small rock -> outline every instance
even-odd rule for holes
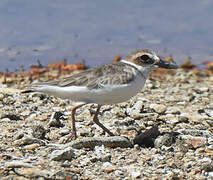
[[[178,133],[188,136],[186,135],[191,135],[192,137],[196,136],[205,137],[209,138],[207,137],[212,137],[212,133],[206,130],[194,129],[181,129],[177,131],[180,132]]]
[[[178,138],[177,142],[175,143],[182,144],[182,145],[187,147],[190,148],[197,149],[197,148],[205,146],[207,143],[207,139],[203,137],[199,137],[188,135],[180,135]]]
[[[137,115],[143,112],[144,107],[144,103],[141,101],[137,101],[131,109],[129,107],[128,110],[130,111],[127,113],[132,115],[130,116]]]
[[[32,136],[39,139],[45,139],[46,131],[46,129],[41,125],[35,125],[37,126],[33,126],[32,131],[33,129]]]
[[[160,114],[166,113],[165,112],[167,108],[165,105],[153,104],[151,104],[150,107],[152,109],[156,112]]]
[[[139,170],[131,172],[131,177],[134,179],[141,177],[141,172]]]
[[[172,145],[175,141],[177,136],[179,133],[172,132],[174,133],[166,133],[163,135],[158,137],[155,141],[155,147],[160,148],[163,146],[167,146],[168,147]]]
[[[110,162],[111,160],[111,155],[107,149],[102,145],[103,146],[97,146],[93,149],[95,149],[95,153],[97,155],[92,159],[90,160],[93,162],[101,161],[102,162]]]
[[[1,119],[5,118],[9,118],[10,120],[17,121],[21,119],[20,116],[18,116],[14,114],[5,114],[1,116]]]
[[[60,112],[54,112],[51,116],[50,120],[48,124],[50,127],[59,127],[57,128],[62,127],[65,126],[61,123],[60,118],[64,115]]]
[[[113,168],[114,166],[112,163],[108,162],[104,162],[102,165],[103,168]]]
[[[126,108],[125,108],[116,107],[112,109],[111,112],[117,116],[119,118],[123,118],[127,116],[127,112]]]
[[[119,168],[114,165],[108,162],[104,162],[102,165],[102,171],[108,174],[113,172]]]
[[[198,90],[201,92],[205,92],[209,91],[209,88],[207,87],[200,87]]]
[[[167,147],[169,146],[162,145],[164,146],[161,146],[161,150],[169,152],[173,152],[174,150],[175,149],[171,146]]]
[[[100,160],[102,162],[110,162],[112,157],[109,153],[108,155],[104,155]]]
[[[175,107],[168,107],[166,111],[166,114],[179,114],[177,115],[181,114],[181,112],[179,108]]]
[[[92,163],[100,161],[103,162],[110,162],[111,160],[111,155],[110,154],[108,155],[102,155],[104,156],[97,158],[99,157],[95,157],[91,159],[91,162],[94,162]]]
[[[66,179],[67,180],[78,180],[78,176],[74,173],[69,171],[61,170],[57,172],[51,176],[52,177],[47,179],[53,179],[62,180]]]
[[[50,155],[50,159],[56,161],[68,160],[72,160],[72,159],[74,156],[75,155],[73,149],[70,147],[65,148],[67,149],[61,150],[57,150],[53,151]]]
[[[210,163],[209,163],[205,165],[203,165],[203,167],[201,169],[207,172],[211,172],[212,171],[213,173],[213,162],[212,162]]]
[[[188,123],[189,122],[189,118],[184,116],[177,116],[179,117],[172,118],[170,121],[170,123],[174,126],[180,123]]]
[[[52,174],[52,172],[47,170],[43,170],[38,168],[23,168],[25,169],[21,169],[17,171],[20,175],[27,177],[30,179],[50,179],[50,177]]]
[[[201,114],[205,113],[205,109],[200,109],[199,108],[198,113]]]
[[[189,122],[189,118],[184,116],[179,116],[178,119],[179,122],[182,123],[188,123]]]
[[[205,111],[208,116],[213,117],[213,109],[206,109]]]
[[[20,113],[21,116],[25,116],[25,117],[30,115],[31,111],[30,110],[26,110]]]
[[[179,122],[180,123],[178,118],[174,117],[176,118],[172,118],[169,122],[172,126],[176,126]]]
[[[209,177],[213,178],[213,171],[208,173]]]
[[[4,96],[1,92],[0,97],[0,101],[2,101],[4,97]]]
[[[20,90],[18,89],[10,88],[0,87],[0,93],[3,94],[11,94],[20,93]]]
[[[8,168],[24,168],[22,167],[28,168],[32,168],[33,167],[31,163],[26,163],[22,161],[15,160],[13,161],[4,163],[6,164],[4,165]]]
[[[70,129],[64,129],[64,128],[60,130],[59,133],[62,137],[63,136],[70,134]]]
[[[160,134],[159,129],[158,131],[158,126],[153,126],[152,128],[148,130],[143,133],[141,133],[134,138],[134,141],[133,139],[134,144],[137,144],[141,146],[150,147],[154,147],[154,139],[158,137]]]
[[[24,133],[20,132],[22,133],[17,134],[15,137],[16,140],[22,139],[24,137]]]
[[[213,145],[209,145],[208,148],[208,149],[213,150]]]
[[[66,160],[60,165],[63,167],[68,167],[68,169],[71,165],[72,167],[71,161]]]
[[[212,145],[213,145],[213,139],[212,138],[208,138],[208,143]]]
[[[192,139],[186,141],[186,142],[189,147],[192,147],[196,149],[197,148],[202,146],[203,144],[202,139],[200,138],[194,138]]]
[[[26,118],[28,121],[32,121],[36,120],[37,115],[35,114],[37,113],[33,113],[31,114]]]
[[[91,136],[91,129],[89,128],[85,129],[81,129],[78,131],[79,135],[83,137],[87,137]]]
[[[28,137],[27,137],[14,141],[14,145],[19,146],[23,146],[32,144],[36,144],[45,145],[46,143],[42,140],[34,138]]]
[[[2,117],[1,122],[7,122],[7,123],[11,121],[9,118],[3,118]]]
[[[24,146],[24,149],[28,150],[32,150],[32,151],[39,147],[41,145],[34,143],[36,144],[32,144]]]

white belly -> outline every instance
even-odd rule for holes
[[[65,99],[70,99],[70,100],[78,102],[93,103],[104,105],[105,104],[114,104],[123,102],[128,100],[139,92],[140,92],[143,87],[145,83],[145,80],[141,77],[137,77],[136,79],[129,84],[120,85],[115,85],[111,86],[109,85],[99,89],[89,89],[85,87],[81,87],[75,86],[67,87],[47,86],[48,85],[37,87],[36,91],[47,93],[47,94],[52,95]]]

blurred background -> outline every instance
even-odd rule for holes
[[[150,48],[165,56],[171,55],[178,64],[183,63],[189,56],[193,64],[199,64],[205,61],[213,60],[213,25],[212,21],[213,13],[213,0],[181,0],[177,1],[165,0],[148,0],[136,0],[132,1],[126,0],[114,0],[102,1],[98,0],[88,1],[64,0],[35,0],[37,1],[21,0],[16,1],[10,0],[0,0],[0,7],[0,72],[8,71],[17,71],[22,64],[27,71],[31,64],[36,64],[38,59],[44,65],[53,62],[67,59],[68,63],[72,63],[84,60],[89,67],[111,62],[114,57],[119,54],[124,57],[131,51],[138,48]]]

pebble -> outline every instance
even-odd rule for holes
[[[136,171],[131,172],[131,177],[134,179],[142,177],[141,176],[141,172],[138,170]]]
[[[0,87],[0,93],[3,94],[11,94],[20,93],[20,90],[19,89],[11,88],[4,87]]]
[[[67,149],[59,150],[54,150],[50,155],[50,159],[55,161],[70,160],[68,161],[72,160],[72,159],[75,155],[74,150],[70,147],[65,148]]]
[[[196,148],[194,149],[205,146],[207,143],[207,139],[203,137],[196,137],[188,135],[181,135],[177,138],[179,139],[179,144],[181,140],[182,141],[181,144],[183,144],[190,148]]]
[[[139,134],[133,139],[134,144],[137,144],[141,146],[150,147],[154,147],[154,142],[155,140],[160,134],[158,127],[159,126],[153,126],[153,127],[147,130],[146,131]]]
[[[34,143],[36,144],[32,144],[24,146],[24,149],[28,150],[32,150],[33,151],[39,147],[41,145]]]
[[[18,140],[23,138],[24,137],[24,133],[22,132],[18,133],[15,137],[15,140]]]
[[[33,167],[31,163],[26,163],[22,161],[14,160],[15,161],[7,162],[5,163],[5,167],[10,168],[29,168]]]
[[[213,109],[205,109],[206,114],[211,117],[213,117]]]
[[[170,115],[168,119],[168,116],[166,116],[166,119],[170,121],[169,122],[172,126],[176,126],[179,122],[180,124],[179,118],[174,118],[173,116],[171,117]]]
[[[31,113],[31,111],[27,110],[24,111],[19,114],[22,116],[29,116]]]
[[[181,110],[177,107],[168,107],[166,111],[166,114],[176,114],[180,115],[181,114]]]
[[[60,119],[63,114],[59,112],[54,112],[51,116],[51,117],[48,124],[49,127],[59,127],[57,128],[62,127],[65,125],[62,124]]]
[[[70,129],[62,128],[64,129],[60,129],[59,133],[62,137],[63,136],[70,134]]]
[[[155,140],[154,144],[156,148],[161,148],[162,146],[166,146],[168,147],[172,145],[175,141],[176,136],[174,134],[170,133],[165,133],[164,135],[160,136]]]
[[[207,87],[201,87],[197,90],[201,92],[201,93],[209,91],[209,88]]]
[[[63,179],[70,180],[78,180],[78,176],[74,173],[69,171],[62,170],[64,171],[60,170],[59,171],[55,171],[57,172],[50,177],[45,179],[50,179],[65,180]]]
[[[42,140],[30,137],[26,137],[28,136],[25,137],[21,139],[15,140],[14,143],[15,146],[23,146],[27,145],[36,144],[45,145],[46,144],[44,140],[43,142]]]
[[[29,121],[37,120],[36,119],[36,115],[37,117],[36,113],[33,113],[29,115],[26,119]]]
[[[7,114],[1,114],[1,119],[6,118],[10,119],[12,121],[17,121],[21,119],[20,116],[19,116],[15,114],[11,114],[13,113],[9,114],[11,113]]]
[[[189,118],[184,116],[179,116],[178,118],[178,122],[181,123],[189,123]]]
[[[143,101],[139,101],[141,100],[137,101],[131,109],[129,109],[129,115],[131,113],[133,115],[137,115],[142,113],[144,106],[144,105]]]
[[[32,131],[32,136],[38,139],[45,139],[46,131],[46,129],[41,125],[35,125],[37,126],[33,126]]]
[[[0,94],[0,101],[2,101],[4,97],[4,95],[2,94]]]
[[[102,162],[110,162],[111,160],[111,155],[109,151],[102,145],[103,146],[95,146],[95,148],[94,148],[96,156],[92,159],[90,160],[93,162],[101,161]]]
[[[39,169],[40,168],[23,168],[25,169],[20,169],[17,171],[19,174],[20,175],[28,177],[30,179],[37,179],[35,178],[44,179],[49,179],[52,175],[53,177],[53,173],[51,171]]]
[[[167,107],[166,106],[161,104],[162,105],[158,104],[151,104],[150,107],[152,109],[156,112],[160,114],[162,114],[166,111]]]

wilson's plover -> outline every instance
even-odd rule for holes
[[[179,67],[173,62],[167,62],[162,60],[154,51],[147,49],[143,49],[141,50],[136,50],[127,55],[127,57],[119,62],[115,63],[107,64],[96,67],[70,76],[65,78],[41,83],[32,84],[28,90],[23,91],[23,93],[36,92],[46,93],[46,94],[55,96],[61,98],[68,99],[76,102],[80,102],[76,106],[72,107],[72,132],[71,136],[66,140],[68,141],[72,138],[76,138],[75,115],[76,110],[82,106],[86,104],[93,103],[98,104],[96,112],[93,118],[94,123],[95,123],[111,136],[115,135],[101,123],[99,122],[98,118],[98,114],[100,109],[102,105],[120,103],[128,100],[132,97],[136,95],[143,88],[148,75],[151,71],[159,67],[169,69],[175,69]]]

